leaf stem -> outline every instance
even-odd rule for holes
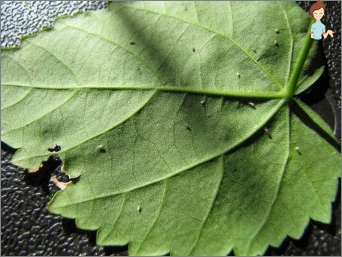
[[[294,66],[294,68],[289,80],[287,87],[286,98],[288,99],[292,98],[295,93],[299,77],[302,71],[302,69],[309,53],[311,47],[314,40],[314,39],[311,38],[310,30],[311,32],[311,26],[314,22],[316,20],[312,19],[311,20],[307,34],[305,38],[304,45],[300,52],[298,57]]]

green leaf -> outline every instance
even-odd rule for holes
[[[53,30],[42,32],[23,41],[21,49],[8,49],[1,52],[2,99],[2,141],[18,149],[13,158],[15,164],[35,170],[51,153],[46,149],[57,142],[63,148],[58,154],[63,160],[65,170],[73,177],[82,174],[80,181],[55,194],[48,207],[51,212],[75,219],[79,228],[97,231],[97,244],[102,245],[123,245],[129,243],[129,254],[134,255],[224,255],[233,250],[235,255],[252,255],[263,254],[269,245],[279,246],[286,236],[300,238],[310,218],[321,222],[330,223],[331,203],[335,199],[340,173],[340,155],[333,132],[309,107],[292,97],[307,88],[319,77],[323,70],[314,60],[315,52],[309,33],[310,18],[293,2],[118,2],[110,4],[109,9],[75,17],[58,19]]]

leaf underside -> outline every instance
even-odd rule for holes
[[[294,2],[129,2],[109,4],[109,9],[75,17],[59,19],[54,28],[23,40],[21,49],[6,49],[1,52],[2,141],[18,149],[13,159],[15,164],[34,169],[51,154],[46,149],[57,142],[63,149],[58,153],[63,160],[64,168],[72,177],[82,174],[80,181],[55,194],[48,207],[51,212],[75,219],[79,228],[97,231],[97,244],[102,245],[123,245],[129,243],[129,254],[134,255],[224,255],[233,250],[235,255],[252,255],[263,254],[269,245],[279,246],[286,236],[300,238],[310,218],[328,224],[331,216],[331,203],[335,198],[340,172],[340,154],[330,142],[334,141],[334,136],[329,127],[303,103],[289,96],[289,81],[305,41],[310,19]],[[312,47],[298,79],[296,94],[302,92],[318,79],[324,69],[311,61],[316,47]]]

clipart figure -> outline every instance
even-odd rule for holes
[[[325,13],[326,9],[326,5],[324,4],[319,0],[311,6],[310,11],[310,16],[311,16],[317,21],[312,25],[311,30],[311,38],[315,39],[316,40],[322,40],[322,34],[325,40],[329,34],[332,38],[334,32],[330,30],[326,31],[325,26],[321,21],[321,20]]]

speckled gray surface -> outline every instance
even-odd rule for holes
[[[64,15],[72,15],[80,11],[87,12],[106,8],[108,2],[104,1],[1,1],[1,47],[9,47],[19,45],[21,37],[27,35],[35,33],[41,29],[44,28],[53,26],[55,18]]]
[[[57,189],[50,181],[44,188],[44,180],[28,177],[23,170],[11,164],[10,159],[13,153],[7,146],[2,144],[1,191],[1,255],[65,255],[127,255],[126,247],[120,248],[110,247],[102,248],[95,244],[96,232],[83,231],[76,228],[74,221],[50,214],[45,207]],[[93,2],[79,1],[1,1],[1,46],[11,46],[19,44],[19,38],[28,33],[34,33],[44,27],[53,26],[53,20],[56,16],[75,13],[79,10],[88,11],[105,8],[107,3],[100,1]],[[320,82],[302,96],[302,100],[311,105],[334,129],[336,135],[340,140],[340,111],[341,35],[340,24],[341,2],[328,3],[328,15],[323,20],[324,24],[335,32],[335,37],[324,41],[321,45],[321,51],[325,57],[328,69]],[[334,205],[333,223],[327,225],[311,222],[301,240],[287,239],[279,249],[270,248],[265,255],[296,255],[300,256],[341,255],[341,247],[340,226],[341,211],[340,196]],[[312,3],[297,2],[304,10],[308,10]],[[53,163],[57,168],[54,172],[58,172],[59,162],[57,158]]]

